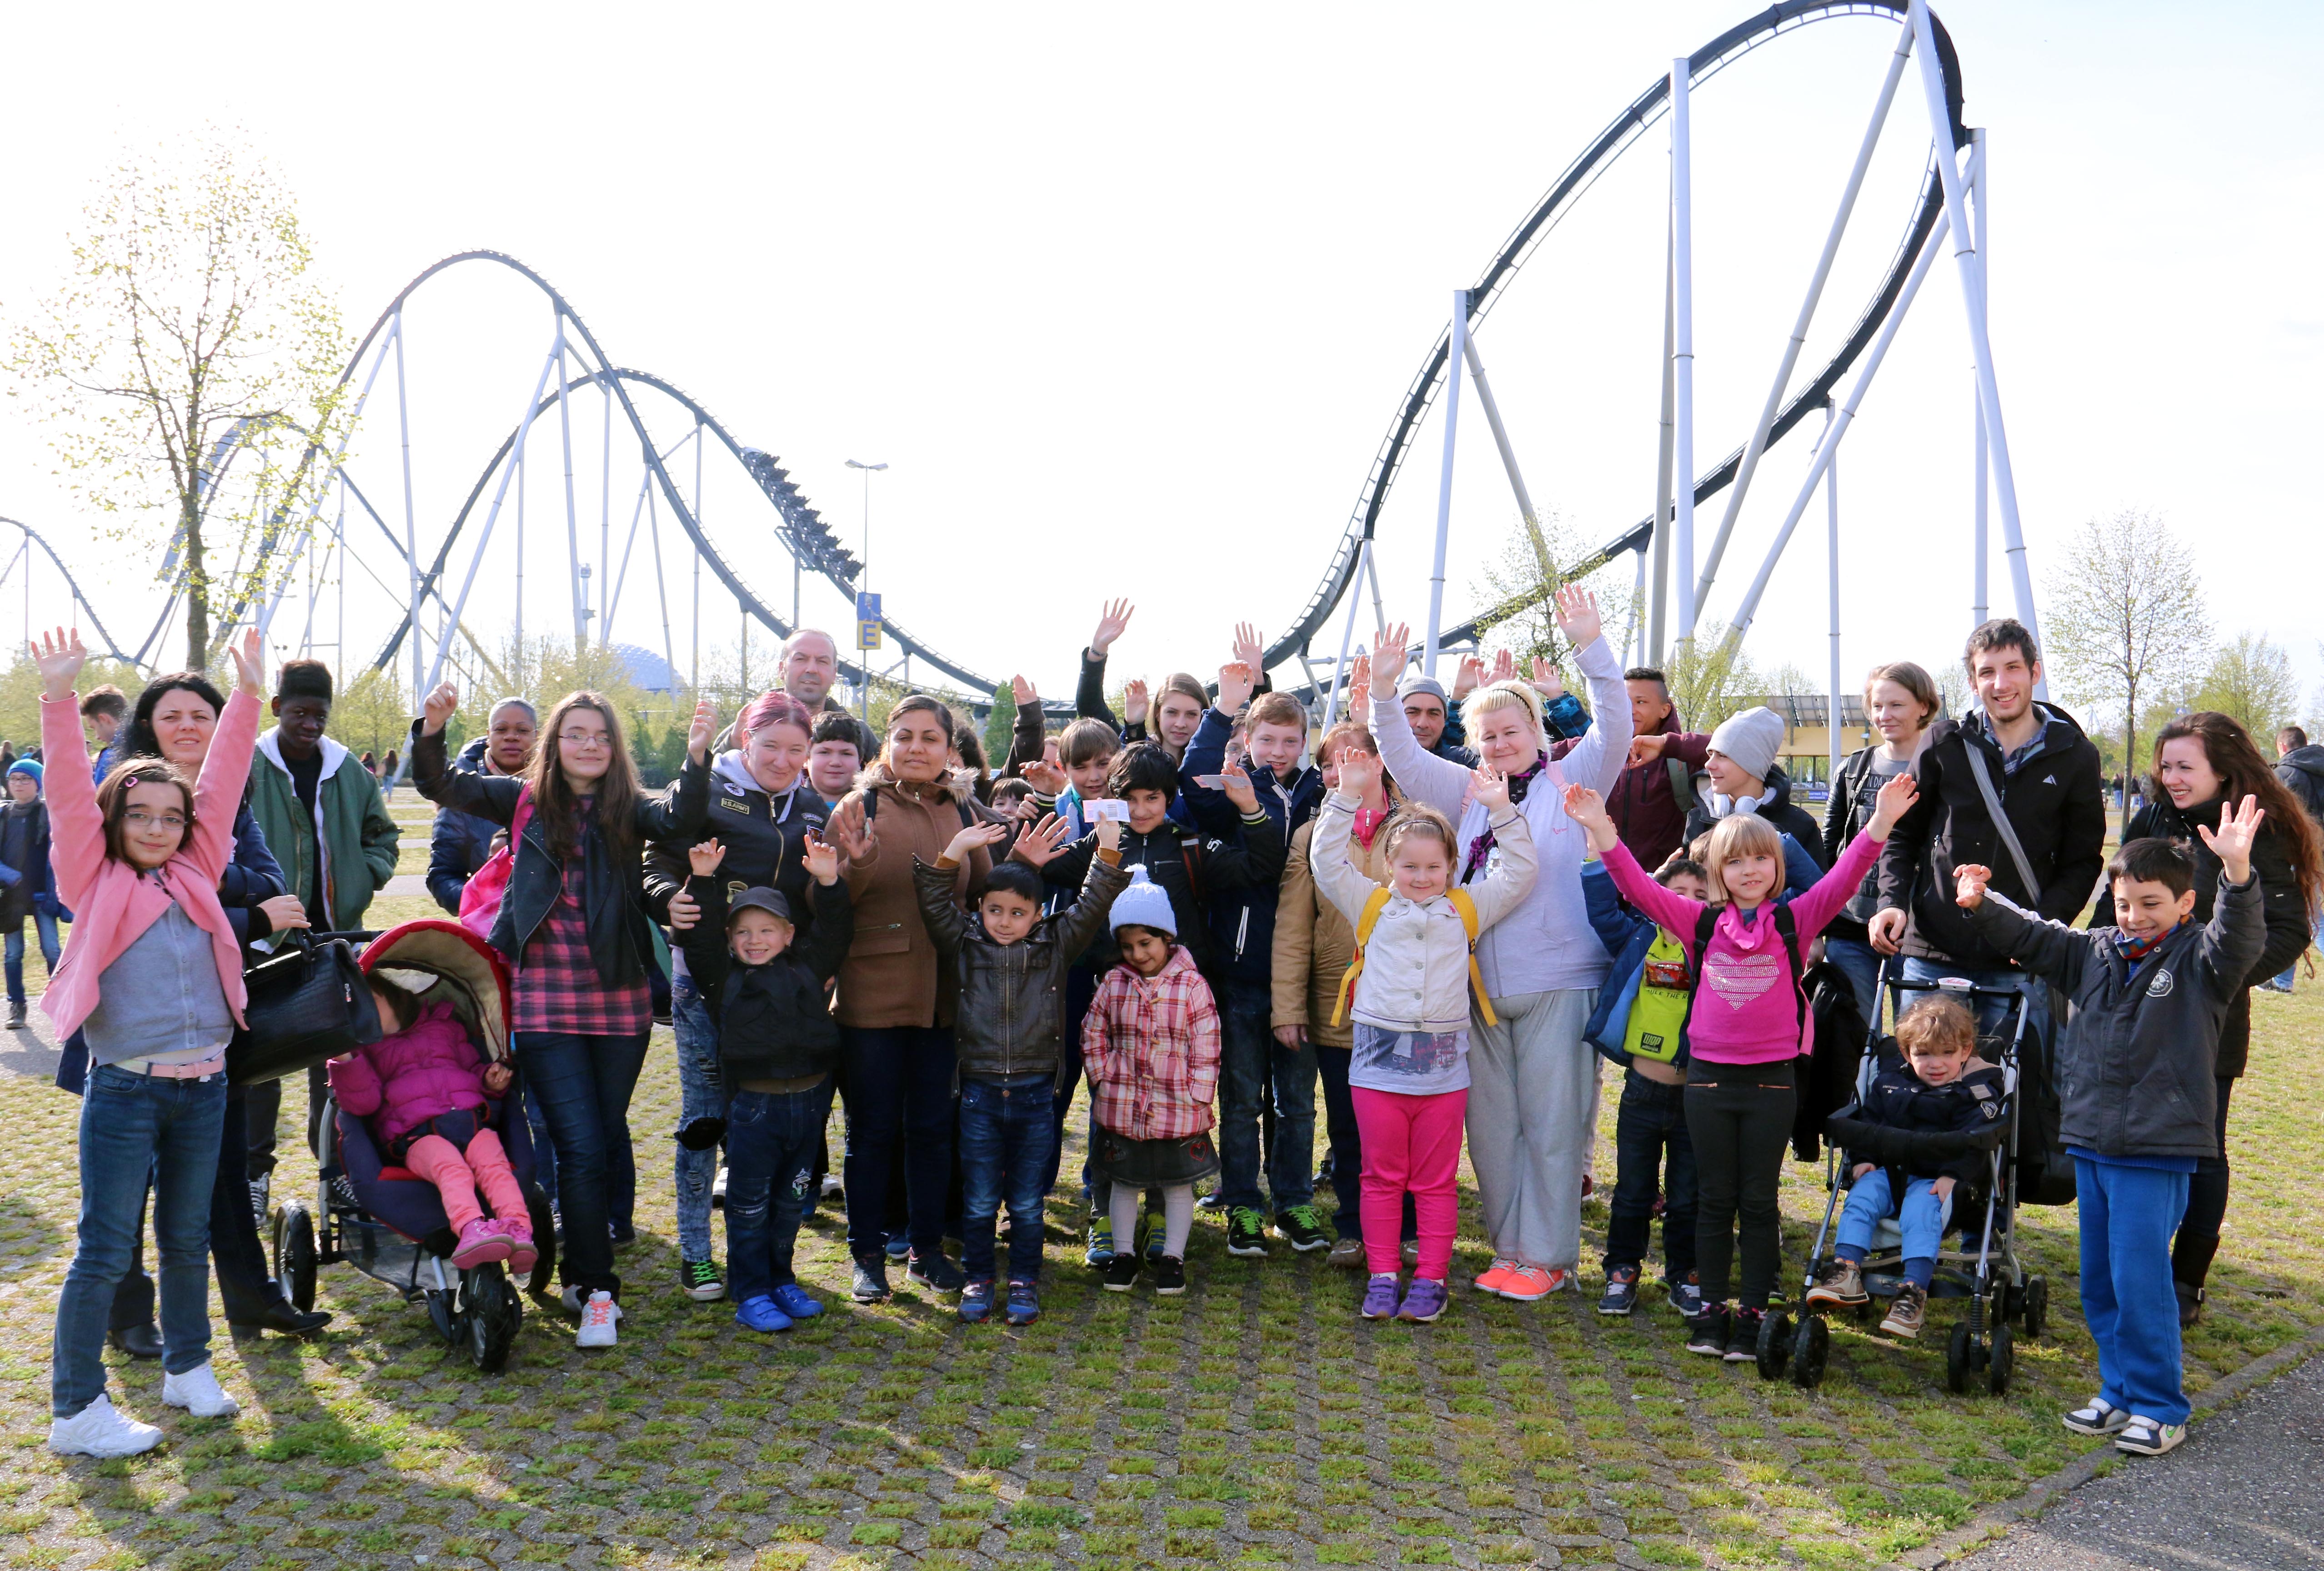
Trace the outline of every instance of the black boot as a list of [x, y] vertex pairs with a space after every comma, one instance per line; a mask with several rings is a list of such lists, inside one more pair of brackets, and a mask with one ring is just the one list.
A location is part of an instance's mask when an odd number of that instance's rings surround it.
[[258, 1307], [238, 1304], [228, 1307], [226, 1316], [231, 1331], [237, 1335], [254, 1335], [264, 1330], [290, 1336], [308, 1336], [327, 1325], [333, 1318], [329, 1311], [301, 1310], [279, 1290], [272, 1299]]
[[2173, 1247], [2172, 1273], [2181, 1329], [2193, 1326], [2200, 1320], [2208, 1273], [2221, 1242], [2216, 1235], [2205, 1239], [2181, 1234]]
[[164, 1349], [162, 1339], [155, 1325], [150, 1322], [108, 1331], [108, 1339], [114, 1346], [138, 1359], [158, 1359], [163, 1356]]

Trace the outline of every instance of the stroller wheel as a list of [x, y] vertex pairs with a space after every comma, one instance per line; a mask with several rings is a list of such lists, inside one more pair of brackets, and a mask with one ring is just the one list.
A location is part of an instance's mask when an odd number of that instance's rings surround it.
[[1762, 1380], [1775, 1380], [1783, 1377], [1793, 1351], [1794, 1337], [1792, 1319], [1788, 1313], [1771, 1309], [1762, 1314], [1756, 1348], [1756, 1366]]
[[521, 1285], [537, 1299], [546, 1299], [553, 1293], [554, 1286], [557, 1246], [555, 1213], [542, 1189], [537, 1183], [527, 1186], [526, 1196], [538, 1259], [531, 1272]]
[[1828, 1364], [1830, 1343], [1829, 1325], [1823, 1316], [1811, 1314], [1803, 1318], [1793, 1338], [1789, 1373], [1794, 1383], [1803, 1389], [1812, 1389], [1821, 1384]]
[[521, 1301], [497, 1263], [488, 1263], [466, 1273], [462, 1293], [462, 1313], [466, 1347], [471, 1360], [480, 1372], [497, 1373], [503, 1368], [522, 1318]]
[[1994, 1326], [1986, 1372], [1987, 1389], [1996, 1397], [2006, 1395], [2014, 1373], [2014, 1334], [2008, 1323], [2001, 1322]]
[[2039, 1339], [2045, 1328], [2050, 1298], [2045, 1276], [2036, 1275], [2028, 1278], [2024, 1288], [2022, 1318], [2024, 1336], [2029, 1339]]
[[1947, 1383], [1949, 1389], [1956, 1394], [1965, 1394], [1969, 1391], [1974, 1368], [1972, 1339], [1968, 1322], [1963, 1320], [1955, 1323], [1948, 1341], [1946, 1355]]
[[313, 1217], [303, 1203], [296, 1199], [285, 1199], [276, 1211], [274, 1221], [274, 1273], [290, 1300], [300, 1310], [311, 1310], [314, 1300], [318, 1259]]

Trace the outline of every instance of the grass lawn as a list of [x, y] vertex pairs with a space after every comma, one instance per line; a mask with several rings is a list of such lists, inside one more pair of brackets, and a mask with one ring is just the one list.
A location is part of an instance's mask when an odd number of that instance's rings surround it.
[[[1359, 1322], [1360, 1278], [1307, 1259], [1231, 1260], [1218, 1222], [1198, 1219], [1185, 1298], [1105, 1294], [1078, 1262], [1076, 1208], [1053, 1201], [1045, 1319], [1027, 1330], [961, 1327], [946, 1307], [909, 1292], [870, 1310], [845, 1302], [846, 1251], [828, 1218], [802, 1234], [800, 1270], [831, 1312], [781, 1338], [740, 1333], [726, 1306], [678, 1297], [668, 1156], [678, 1099], [668, 1033], [659, 1031], [632, 1114], [641, 1162], [640, 1243], [620, 1258], [631, 1289], [618, 1351], [582, 1355], [560, 1319], [531, 1309], [508, 1373], [488, 1379], [441, 1349], [421, 1312], [345, 1265], [325, 1270], [319, 1298], [339, 1318], [313, 1342], [217, 1340], [219, 1374], [244, 1405], [238, 1420], [192, 1420], [161, 1406], [158, 1367], [115, 1358], [116, 1401], [170, 1432], [161, 1451], [126, 1463], [62, 1462], [44, 1450], [52, 1305], [72, 1247], [77, 1102], [47, 1083], [24, 1036], [0, 1082], [0, 1562], [40, 1567], [555, 1565], [926, 1567], [1213, 1564], [1871, 1566], [1891, 1562], [2089, 1449], [2055, 1419], [2093, 1389], [2090, 1345], [2078, 1320], [2072, 1210], [2025, 1212], [2024, 1239], [2054, 1291], [2051, 1335], [2019, 1350], [2019, 1383], [2006, 1400], [1945, 1393], [1942, 1345], [1960, 1304], [1941, 1300], [1920, 1345], [1899, 1350], [1843, 1325], [1825, 1385], [1810, 1394], [1685, 1352], [1666, 1308], [1618, 1324], [1591, 1313], [1603, 1207], [1589, 1205], [1588, 1297], [1524, 1307], [1468, 1294], [1434, 1328]], [[2190, 1383], [2202, 1386], [2324, 1323], [2324, 1093], [2303, 1062], [2324, 1037], [2324, 985], [2257, 997], [2254, 1070], [2235, 1101], [2236, 1195], [2207, 1319], [2189, 1338]], [[1787, 1171], [1790, 1259], [1803, 1250], [1821, 1206], [1821, 1168]], [[277, 1194], [311, 1186], [292, 1089]], [[1454, 1274], [1462, 1282], [1487, 1260], [1469, 1211]], [[1612, 1181], [1609, 1097], [1596, 1175]], [[392, 901], [373, 920], [423, 914], [426, 901]]]

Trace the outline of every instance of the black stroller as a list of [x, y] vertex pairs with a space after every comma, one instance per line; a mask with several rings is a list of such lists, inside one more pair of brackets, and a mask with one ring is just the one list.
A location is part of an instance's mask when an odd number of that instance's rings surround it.
[[[272, 1239], [277, 1275], [300, 1309], [311, 1306], [317, 1267], [343, 1260], [403, 1293], [408, 1301], [424, 1301], [438, 1332], [487, 1373], [501, 1370], [523, 1318], [521, 1300], [507, 1272], [495, 1262], [460, 1271], [449, 1263], [456, 1241], [436, 1187], [404, 1168], [386, 1163], [362, 1119], [342, 1114], [333, 1102], [323, 1119], [317, 1207], [287, 1199], [275, 1211]], [[429, 1002], [450, 1001], [487, 1062], [510, 1060], [510, 986], [505, 966], [490, 946], [454, 921], [426, 919], [401, 924], [373, 940], [360, 959], [365, 975], [377, 971]], [[539, 1259], [522, 1286], [538, 1297], [548, 1292], [554, 1271], [554, 1217], [534, 1177], [534, 1154], [519, 1086], [511, 1086], [493, 1124], [528, 1202]]]
[[[1958, 1247], [1940, 1250], [1931, 1298], [1968, 1298], [1969, 1312], [1953, 1327], [1947, 1346], [1947, 1383], [1958, 1394], [1981, 1383], [1994, 1395], [2006, 1393], [2014, 1373], [2014, 1318], [2028, 1338], [2039, 1337], [2046, 1322], [2050, 1291], [2045, 1277], [2026, 1274], [2015, 1244], [2020, 1153], [2032, 1055], [2026, 1035], [2033, 1005], [2021, 992], [1978, 988], [1960, 981], [1919, 982], [1893, 978], [1885, 961], [1879, 977], [1879, 1001], [1856, 1082], [1857, 1101], [1827, 1118], [1827, 1206], [1809, 1259], [1804, 1288], [1812, 1290], [1823, 1267], [1847, 1179], [1843, 1152], [1851, 1149], [1875, 1161], [1897, 1162], [1979, 1154], [1986, 1160], [1983, 1177], [1957, 1192], [1952, 1226], [1960, 1233]], [[1892, 1024], [1904, 1011], [1906, 993], [1946, 991], [1974, 1010], [1979, 1002], [2006, 1004], [2006, 1029], [1996, 1038], [1980, 1038], [1979, 1052], [2003, 1069], [2006, 1107], [1991, 1127], [1959, 1134], [1902, 1131], [1873, 1124], [1857, 1116], [1877, 1075], [1902, 1063]], [[1823, 1313], [1805, 1310], [1794, 1328], [1789, 1314], [1772, 1310], [1763, 1318], [1756, 1361], [1763, 1379], [1789, 1378], [1805, 1389], [1820, 1384], [1828, 1361], [1831, 1334]], [[1892, 1217], [1880, 1223], [1862, 1268], [1866, 1288], [1875, 1300], [1893, 1298], [1903, 1284], [1902, 1233]], [[1861, 1318], [1873, 1310], [1868, 1303], [1856, 1311]], [[1892, 1024], [1884, 1033], [1881, 1014]]]

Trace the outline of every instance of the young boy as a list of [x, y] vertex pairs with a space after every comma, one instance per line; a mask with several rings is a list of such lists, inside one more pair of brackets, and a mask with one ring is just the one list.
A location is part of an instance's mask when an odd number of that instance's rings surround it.
[[[1703, 1313], [1700, 1281], [1695, 1266], [1697, 1190], [1695, 1153], [1683, 1107], [1687, 1057], [1682, 1033], [1692, 980], [1680, 937], [1624, 906], [1601, 862], [1584, 867], [1585, 903], [1593, 929], [1615, 962], [1583, 1036], [1603, 1056], [1625, 1069], [1617, 1124], [1617, 1175], [1609, 1209], [1600, 1315], [1629, 1315], [1636, 1309], [1642, 1263], [1650, 1243], [1655, 1197], [1664, 1195], [1664, 1283], [1672, 1309], [1690, 1319]], [[1653, 875], [1658, 883], [1688, 899], [1709, 900], [1709, 879], [1700, 862], [1674, 858]]]
[[829, 1113], [839, 1047], [838, 1027], [828, 1012], [825, 993], [853, 941], [853, 920], [835, 849], [808, 830], [800, 858], [816, 887], [814, 921], [804, 942], [792, 948], [795, 927], [787, 896], [770, 887], [751, 887], [732, 897], [715, 875], [726, 852], [715, 838], [690, 848], [688, 890], [701, 908], [696, 923], [678, 934], [693, 980], [715, 1027], [721, 1082], [729, 1094], [724, 1133], [728, 1163], [725, 1220], [736, 1323], [757, 1332], [780, 1332], [824, 1308], [798, 1283], [792, 1270], [793, 1247], [802, 1216], [813, 1194], [815, 1163]]
[[[1988, 1171], [1988, 1158], [1982, 1153], [1890, 1167], [1846, 1154], [1851, 1185], [1837, 1233], [1834, 1263], [1806, 1296], [1807, 1307], [1858, 1305], [1869, 1300], [1861, 1272], [1878, 1222], [1895, 1217], [1900, 1223], [1904, 1282], [1878, 1329], [1903, 1338], [1917, 1338], [1923, 1327], [1935, 1263], [1958, 1184]], [[1866, 1122], [1903, 1132], [1960, 1134], [1992, 1125], [2003, 1117], [2004, 1071], [1977, 1056], [1976, 1020], [1960, 1001], [1937, 993], [1923, 997], [1908, 1009], [1895, 1029], [1903, 1066], [1879, 1074], [1859, 1112]]]
[[855, 777], [862, 769], [864, 754], [862, 726], [851, 716], [836, 711], [819, 713], [811, 734], [807, 774], [810, 786], [828, 808], [835, 806], [853, 787]]
[[1106, 914], [1130, 876], [1120, 866], [1121, 822], [1109, 819], [1098, 827], [1080, 897], [1062, 914], [1043, 917], [1044, 880], [1035, 863], [1056, 855], [1038, 835], [1021, 836], [1014, 854], [993, 867], [973, 914], [964, 914], [953, 896], [960, 866], [979, 847], [989, 847], [1010, 832], [1004, 825], [981, 822], [960, 830], [933, 868], [915, 859], [914, 872], [923, 921], [943, 962], [954, 967], [960, 989], [954, 1043], [959, 1072], [958, 1146], [964, 1188], [962, 1320], [974, 1322], [990, 1317], [995, 1294], [995, 1222], [1005, 1197], [1011, 1222], [1006, 1318], [1014, 1327], [1038, 1320], [1043, 1224], [1042, 1205], [1056, 1143], [1053, 1100], [1064, 1058], [1062, 991], [1068, 966], [1106, 929]]
[[2062, 1420], [2075, 1433], [2114, 1436], [2119, 1450], [2160, 1456], [2182, 1442], [2188, 1412], [2170, 1247], [2198, 1158], [2217, 1154], [2214, 1064], [2222, 1019], [2265, 943], [2263, 896], [2249, 859], [2264, 813], [2248, 796], [2213, 830], [2198, 827], [2223, 869], [2210, 922], [2194, 924], [2193, 857], [2177, 842], [2147, 837], [2126, 843], [2107, 868], [2117, 926], [2091, 932], [2032, 917], [2000, 896], [1987, 896], [1992, 870], [1974, 864], [1956, 868], [1957, 897], [1978, 939], [2065, 993], [2076, 1008], [2054, 1054], [2061, 1144], [2074, 1158], [2080, 1217], [2081, 1304], [2100, 1358], [2101, 1392]]
[[7, 1030], [22, 1029], [26, 1024], [28, 1002], [23, 972], [23, 921], [32, 917], [48, 973], [52, 977], [60, 962], [59, 912], [50, 869], [50, 825], [46, 805], [42, 801], [42, 765], [24, 758], [11, 765], [6, 773], [6, 801], [0, 808], [0, 929], [5, 929], [5, 980], [8, 996]]

